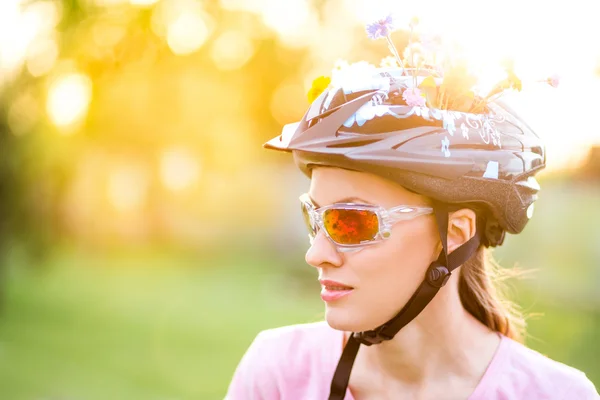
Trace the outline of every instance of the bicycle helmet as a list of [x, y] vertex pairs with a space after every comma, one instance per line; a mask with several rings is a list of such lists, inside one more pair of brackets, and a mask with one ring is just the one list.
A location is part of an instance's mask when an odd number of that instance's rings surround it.
[[[266, 148], [290, 152], [301, 171], [310, 177], [313, 167], [330, 166], [372, 173], [389, 179], [412, 191], [431, 198], [443, 248], [437, 260], [429, 266], [422, 283], [405, 306], [388, 322], [370, 331], [352, 333], [345, 347], [332, 380], [330, 399], [343, 399], [356, 354], [361, 344], [370, 346], [393, 338], [396, 333], [418, 315], [447, 281], [452, 271], [470, 258], [481, 244], [487, 247], [501, 245], [506, 232], [515, 234], [521, 232], [531, 217], [540, 187], [534, 175], [546, 166], [545, 147], [539, 136], [507, 105], [493, 96], [472, 99], [478, 106], [465, 109], [453, 109], [443, 102], [435, 102], [423, 93], [427, 86], [439, 94], [445, 78], [439, 68], [405, 68], [399, 59], [399, 68], [376, 68], [362, 63], [359, 73], [343, 73], [343, 79], [334, 80], [312, 103], [300, 122], [286, 125], [280, 135], [265, 143]], [[447, 246], [448, 212], [452, 205], [469, 207], [477, 211], [476, 236], [449, 254]], [[399, 52], [391, 51], [397, 58]]]

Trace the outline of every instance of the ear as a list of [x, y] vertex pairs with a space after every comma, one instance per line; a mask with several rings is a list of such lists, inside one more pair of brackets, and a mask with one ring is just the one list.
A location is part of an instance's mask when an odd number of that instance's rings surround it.
[[476, 232], [476, 215], [474, 211], [470, 209], [464, 208], [451, 213], [449, 214], [448, 233], [448, 253], [450, 253], [472, 238]]

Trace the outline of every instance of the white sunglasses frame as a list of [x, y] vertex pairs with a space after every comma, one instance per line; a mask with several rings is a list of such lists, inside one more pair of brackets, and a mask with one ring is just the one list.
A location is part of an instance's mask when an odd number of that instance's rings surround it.
[[[306, 209], [309, 219], [310, 226], [306, 226], [309, 230], [308, 236], [311, 246], [319, 230], [322, 230], [329, 241], [341, 252], [347, 252], [356, 251], [368, 246], [373, 245], [388, 239], [391, 237], [391, 230], [394, 224], [401, 221], [411, 220], [419, 216], [430, 214], [434, 212], [433, 208], [408, 205], [400, 205], [387, 209], [378, 205], [354, 203], [334, 203], [329, 205], [316, 208], [307, 192], [298, 197], [301, 203], [302, 210]], [[373, 239], [367, 240], [357, 244], [341, 244], [335, 241], [324, 227], [323, 218], [323, 214], [330, 209], [360, 210], [371, 211], [377, 216], [379, 230]]]

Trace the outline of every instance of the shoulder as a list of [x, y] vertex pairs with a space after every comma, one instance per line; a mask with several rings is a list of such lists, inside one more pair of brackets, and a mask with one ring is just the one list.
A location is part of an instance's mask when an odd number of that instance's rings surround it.
[[[600, 399], [592, 382], [587, 378], [583, 372], [559, 362], [553, 360], [536, 351], [508, 338], [503, 337], [502, 343], [497, 355], [497, 367], [493, 374], [495, 379], [498, 383], [495, 387], [495, 398], [536, 398], [596, 400]], [[490, 370], [495, 366], [491, 365]]]
[[329, 327], [325, 321], [316, 323], [302, 324], [282, 327], [263, 331], [258, 334], [244, 355], [237, 368], [229, 388], [227, 399], [271, 399], [286, 398], [285, 392], [297, 394], [311, 392], [311, 396], [317, 391], [321, 390], [324, 382], [320, 382], [324, 371], [333, 373], [334, 368], [342, 346], [342, 333]]
[[331, 328], [324, 320], [320, 322], [292, 325], [261, 331], [254, 340], [267, 348], [276, 350], [280, 352], [288, 352], [292, 351], [296, 356], [314, 350], [314, 346], [324, 342], [340, 341], [341, 346], [342, 333]]

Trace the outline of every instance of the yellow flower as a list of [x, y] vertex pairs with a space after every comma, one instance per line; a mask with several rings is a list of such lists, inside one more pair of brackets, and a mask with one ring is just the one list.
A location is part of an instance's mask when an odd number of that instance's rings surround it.
[[399, 66], [397, 61], [395, 57], [391, 56], [386, 56], [388, 57], [383, 58], [380, 63], [380, 67], [385, 68], [396, 68]]
[[325, 91], [331, 82], [331, 78], [324, 76], [320, 76], [312, 82], [312, 86], [307, 95], [309, 103], [311, 103]]

